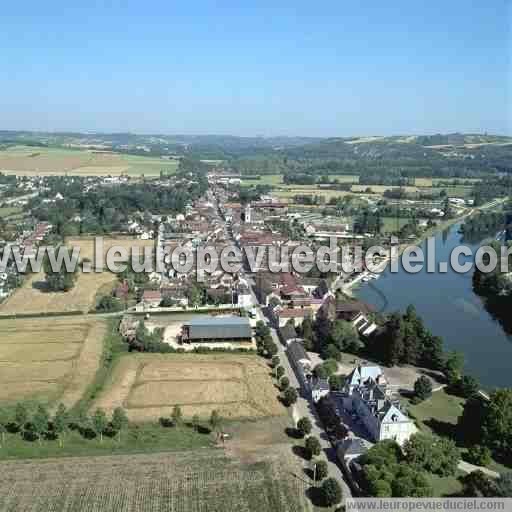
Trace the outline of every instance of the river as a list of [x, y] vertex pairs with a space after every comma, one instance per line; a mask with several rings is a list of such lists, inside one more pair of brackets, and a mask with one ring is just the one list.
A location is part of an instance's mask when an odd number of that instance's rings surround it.
[[[466, 274], [455, 273], [448, 265], [448, 273], [427, 273], [425, 268], [415, 274], [408, 274], [400, 264], [398, 273], [391, 273], [388, 267], [378, 280], [373, 280], [354, 291], [355, 296], [384, 312], [403, 311], [409, 304], [413, 304], [426, 325], [433, 333], [443, 338], [445, 349], [462, 351], [465, 358], [466, 371], [478, 378], [483, 388], [490, 389], [497, 387], [512, 387], [512, 337], [506, 334], [498, 322], [486, 310], [480, 298], [472, 290], [472, 271]], [[462, 243], [476, 251], [480, 244], [463, 242], [462, 235], [458, 233], [458, 224], [435, 236], [436, 260], [449, 262], [449, 256], [452, 249]], [[425, 250], [426, 242], [421, 246]]]

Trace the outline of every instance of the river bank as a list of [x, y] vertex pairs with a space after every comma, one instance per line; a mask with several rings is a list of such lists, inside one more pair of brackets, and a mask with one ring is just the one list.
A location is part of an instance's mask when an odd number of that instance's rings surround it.
[[[398, 273], [391, 273], [389, 267], [381, 274], [378, 280], [362, 283], [358, 288], [351, 290], [354, 296], [372, 305], [381, 312], [404, 311], [409, 304], [413, 304], [429, 329], [444, 339], [446, 350], [458, 350], [464, 354], [466, 363], [466, 371], [478, 378], [486, 390], [496, 387], [512, 387], [512, 377], [509, 363], [512, 358], [512, 338], [506, 334], [497, 320], [487, 311], [481, 298], [472, 291], [472, 271], [464, 274], [456, 273], [449, 267], [446, 273], [429, 273], [424, 269], [414, 274], [407, 273], [399, 263]], [[481, 242], [465, 243], [459, 231], [460, 221], [436, 234], [434, 240], [436, 255], [436, 269], [441, 261], [449, 261], [450, 253], [456, 247], [463, 244], [475, 252]], [[426, 240], [420, 246], [425, 250]]]

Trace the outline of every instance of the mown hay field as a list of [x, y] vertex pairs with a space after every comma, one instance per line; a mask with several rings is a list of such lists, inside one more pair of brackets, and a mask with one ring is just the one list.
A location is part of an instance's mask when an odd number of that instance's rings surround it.
[[285, 413], [285, 409], [277, 398], [278, 393], [269, 374], [269, 368], [262, 359], [252, 355], [217, 354], [213, 355], [185, 354], [131, 354], [121, 357], [114, 368], [112, 376], [91, 408], [101, 407], [110, 412], [117, 406], [124, 406], [130, 419], [136, 422], [154, 421], [161, 417], [170, 417], [174, 405], [179, 405], [185, 417], [190, 418], [196, 414], [201, 418], [207, 419], [215, 408], [223, 417], [231, 419], [256, 418], [277, 416]]
[[[116, 283], [116, 276], [108, 271], [83, 273], [79, 270], [75, 285], [69, 292], [50, 292], [45, 289], [45, 276], [43, 271], [32, 275], [25, 282], [22, 287], [18, 289], [0, 305], [0, 315], [48, 313], [57, 313], [75, 311], [87, 312], [94, 307], [96, 295], [100, 288], [106, 289]], [[153, 241], [147, 241], [130, 238], [103, 238], [103, 251], [105, 255], [109, 248], [116, 246], [127, 248], [138, 247], [142, 255], [144, 247], [153, 247]], [[88, 238], [67, 239], [67, 245], [71, 247], [76, 246], [80, 247], [80, 260], [87, 258], [94, 262], [94, 238]]]
[[206, 450], [168, 454], [91, 457], [52, 459], [34, 462], [0, 462], [0, 470], [3, 476], [0, 483], [0, 512], [19, 512], [29, 510], [36, 512], [76, 512], [86, 510], [90, 512], [223, 512], [234, 511], [257, 512], [267, 511], [278, 512], [306, 512], [311, 510], [306, 497], [307, 479], [294, 476], [301, 473], [300, 465], [283, 449], [259, 462], [243, 463], [226, 458], [220, 450]]
[[104, 320], [97, 318], [75, 316], [71, 317], [36, 318], [32, 319], [12, 319], [0, 321], [0, 403], [13, 403], [26, 400], [38, 400], [48, 403], [61, 401], [70, 407], [76, 404], [93, 381], [100, 364], [103, 348], [103, 340], [107, 328]]
[[116, 279], [114, 275], [108, 272], [100, 273], [79, 273], [74, 288], [67, 292], [49, 292], [44, 290], [45, 277], [43, 271], [30, 276], [22, 287], [15, 291], [5, 302], [0, 305], [0, 315], [51, 313], [58, 313], [76, 311], [87, 311], [94, 306], [94, 302], [98, 289], [107, 285], [114, 284]]
[[75, 149], [16, 146], [0, 151], [0, 171], [7, 174], [26, 175], [61, 175], [65, 174], [83, 176], [118, 176], [124, 174], [130, 176], [158, 176], [162, 171], [170, 175], [176, 171], [178, 164], [178, 160], [168, 160], [152, 157], [125, 155], [114, 153]]

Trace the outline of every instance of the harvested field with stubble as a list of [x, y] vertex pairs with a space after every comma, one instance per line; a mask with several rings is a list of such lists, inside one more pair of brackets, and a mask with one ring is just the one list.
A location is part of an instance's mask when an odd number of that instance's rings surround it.
[[[92, 272], [83, 273], [79, 270], [75, 285], [69, 292], [49, 292], [45, 290], [45, 276], [43, 272], [31, 275], [22, 286], [18, 289], [0, 305], [0, 315], [48, 313], [58, 313], [74, 311], [86, 312], [93, 308], [98, 290], [103, 287], [114, 286], [117, 279], [115, 274], [105, 271], [100, 273]], [[127, 249], [137, 246], [142, 256], [145, 247], [152, 250], [154, 242], [150, 240], [141, 240], [128, 237], [122, 238], [103, 238], [103, 259], [111, 247], [117, 246]], [[85, 237], [83, 238], [70, 239], [66, 241], [68, 247], [80, 247], [80, 260], [87, 259], [94, 261], [94, 254], [95, 246], [93, 237]]]
[[40, 175], [44, 176], [61, 175], [92, 176], [115, 176], [126, 175], [135, 177], [142, 176], [159, 176], [161, 171], [170, 174], [174, 173], [178, 165], [178, 160], [165, 160], [160, 158], [130, 155], [82, 149], [52, 148], [40, 147], [15, 146], [10, 148], [0, 151], [0, 171], [6, 174], [14, 174], [20, 176], [29, 176]]
[[86, 510], [90, 512], [223, 512], [234, 511], [257, 512], [267, 511], [278, 512], [307, 512], [311, 509], [306, 497], [307, 479], [300, 477], [302, 469], [286, 448], [276, 447], [271, 456], [266, 456], [258, 462], [244, 463], [226, 458], [222, 451], [209, 449], [181, 453], [163, 454], [52, 459], [34, 462], [0, 462], [0, 470], [3, 476], [0, 483], [0, 512], [19, 512], [29, 510], [36, 512], [58, 511], [63, 512], [77, 512]]
[[0, 305], [0, 315], [51, 313], [58, 313], [74, 311], [86, 312], [93, 307], [97, 290], [106, 285], [116, 283], [116, 277], [109, 272], [97, 273], [79, 273], [74, 288], [67, 292], [48, 292], [44, 290], [45, 277], [43, 272], [31, 275], [25, 283]]
[[154, 421], [161, 417], [169, 417], [175, 404], [182, 408], [184, 416], [190, 418], [196, 414], [206, 420], [215, 408], [224, 418], [235, 419], [271, 417], [285, 414], [285, 409], [277, 398], [278, 393], [269, 374], [270, 370], [266, 363], [259, 357], [251, 355], [218, 354], [214, 355], [182, 354], [130, 354], [122, 357], [117, 363], [109, 380], [92, 408], [101, 407], [108, 411], [120, 406], [125, 408], [130, 419], [136, 422]]
[[104, 320], [87, 317], [55, 317], [51, 318], [0, 320], [0, 402], [9, 404], [25, 400], [38, 400], [49, 403], [59, 400], [69, 407], [76, 405], [94, 379], [100, 363], [103, 349], [103, 339], [106, 333], [106, 324]]

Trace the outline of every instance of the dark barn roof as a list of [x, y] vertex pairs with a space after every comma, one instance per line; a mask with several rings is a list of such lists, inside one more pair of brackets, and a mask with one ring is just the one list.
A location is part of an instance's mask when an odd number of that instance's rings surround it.
[[183, 325], [189, 329], [189, 339], [250, 339], [252, 336], [252, 332], [249, 319], [242, 317], [217, 317], [215, 318], [199, 318], [191, 320]]

